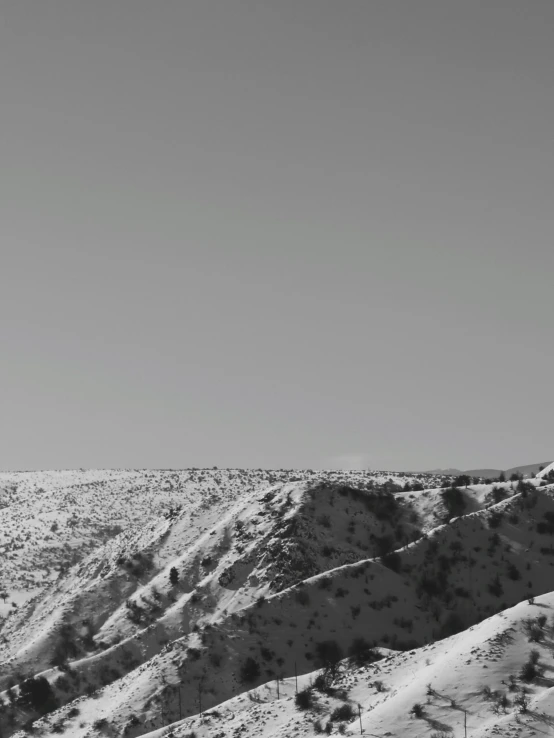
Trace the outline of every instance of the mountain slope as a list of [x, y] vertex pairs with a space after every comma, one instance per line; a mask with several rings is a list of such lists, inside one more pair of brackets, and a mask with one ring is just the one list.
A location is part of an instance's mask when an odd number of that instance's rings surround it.
[[[538, 484], [470, 485], [463, 489], [423, 489], [400, 491], [403, 478], [366, 477], [358, 487], [313, 473], [307, 480], [280, 483], [241, 494], [223, 509], [218, 500], [207, 499], [187, 510], [174, 508], [155, 520], [123, 532], [97, 549], [7, 620], [0, 633], [0, 729], [8, 737], [29, 719], [46, 735], [58, 732], [58, 725], [67, 724], [75, 738], [102, 734], [140, 736], [198, 712], [200, 706], [211, 711], [276, 678], [307, 674], [325, 665], [329, 643], [344, 656], [361, 644], [405, 651], [423, 648], [479, 624], [483, 619], [552, 588], [554, 557], [554, 494], [551, 487]], [[27, 676], [45, 676], [42, 688], [60, 708], [43, 718], [25, 695], [37, 687]]]
[[21, 604], [91, 552], [123, 531], [128, 532], [180, 506], [189, 513], [192, 524], [196, 525], [208, 509], [215, 515], [222, 515], [244, 496], [278, 483], [324, 479], [341, 483], [361, 485], [387, 482], [401, 484], [414, 480], [423, 481], [427, 487], [440, 484], [439, 477], [420, 475], [414, 476], [375, 472], [294, 470], [189, 469], [183, 470], [83, 470], [36, 472], [0, 472], [0, 592], [6, 591], [10, 599], [7, 608], [0, 599], [0, 617], [9, 609], [11, 601]]
[[[237, 733], [246, 738], [262, 735], [266, 738], [315, 734], [317, 723], [325, 727], [335, 710], [348, 704], [354, 715], [343, 722], [335, 718], [333, 732], [343, 723], [347, 734], [360, 734], [359, 704], [363, 734], [415, 738], [441, 730], [455, 738], [463, 737], [465, 721], [468, 735], [477, 738], [523, 734], [550, 734], [554, 720], [554, 704], [551, 673], [554, 669], [552, 615], [554, 611], [554, 593], [537, 597], [533, 605], [523, 602], [487, 619], [464, 632], [408, 652], [397, 652], [380, 648], [385, 659], [359, 667], [344, 661], [334, 684], [334, 693], [326, 694], [313, 689], [313, 709], [299, 710], [294, 703], [295, 679], [287, 679], [280, 685], [278, 698], [276, 682], [269, 682], [249, 693], [223, 703], [205, 715], [178, 721], [173, 727], [172, 736], [183, 738], [193, 731], [199, 736], [233, 735]], [[539, 642], [529, 642], [525, 622], [541, 615], [548, 616]], [[522, 680], [520, 673], [533, 650], [537, 651], [539, 676], [529, 681]], [[314, 683], [318, 671], [299, 677], [299, 690]], [[526, 712], [521, 714], [518, 702], [524, 693], [529, 703]], [[419, 719], [411, 713], [414, 704], [421, 704], [423, 712]], [[159, 738], [164, 731], [156, 730], [146, 734], [147, 738]]]

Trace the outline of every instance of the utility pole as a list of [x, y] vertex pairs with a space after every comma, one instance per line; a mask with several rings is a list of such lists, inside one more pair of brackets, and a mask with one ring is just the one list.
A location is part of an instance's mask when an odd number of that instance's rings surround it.
[[202, 709], [202, 704], [201, 697], [202, 691], [201, 680], [198, 685], [199, 703], [200, 720], [203, 722]]
[[464, 708], [464, 730], [465, 738], [467, 738], [467, 712]]
[[358, 704], [358, 710], [360, 726], [360, 735], [364, 734], [363, 733], [362, 723], [361, 718], [361, 706], [359, 702]]
[[279, 692], [279, 680], [278, 676], [276, 681], [277, 685], [277, 696], [278, 700], [280, 699]]

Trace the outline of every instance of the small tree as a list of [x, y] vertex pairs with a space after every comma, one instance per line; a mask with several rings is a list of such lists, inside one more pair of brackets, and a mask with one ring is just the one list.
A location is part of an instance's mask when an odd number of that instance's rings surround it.
[[526, 713], [528, 708], [529, 700], [527, 694], [523, 691], [515, 698], [514, 702], [518, 707], [520, 713]]
[[468, 485], [471, 484], [471, 478], [467, 475], [463, 474], [465, 475], [460, 475], [456, 477], [452, 485], [454, 487], [460, 487], [465, 486], [467, 490]]
[[510, 704], [510, 702], [506, 694], [502, 693], [498, 698], [497, 703], [497, 704], [505, 713]]
[[179, 581], [179, 575], [178, 571], [176, 567], [172, 567], [170, 570], [169, 575], [170, 583], [173, 587], [177, 586], [177, 585]]
[[412, 707], [410, 711], [410, 712], [414, 717], [418, 718], [422, 718], [424, 714], [424, 710], [423, 706], [419, 703], [415, 703]]

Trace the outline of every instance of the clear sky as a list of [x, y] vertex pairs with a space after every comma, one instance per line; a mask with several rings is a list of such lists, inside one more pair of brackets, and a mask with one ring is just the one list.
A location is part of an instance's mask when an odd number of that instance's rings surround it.
[[554, 3], [550, 0], [161, 0], [3, 0], [0, 6], [0, 357], [1, 469], [89, 467], [362, 467], [398, 469], [504, 467], [554, 458], [552, 426], [554, 265]]

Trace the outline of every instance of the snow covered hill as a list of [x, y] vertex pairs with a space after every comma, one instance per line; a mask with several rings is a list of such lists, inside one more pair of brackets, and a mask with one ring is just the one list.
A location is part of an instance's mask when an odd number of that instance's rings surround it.
[[[470, 653], [496, 634], [500, 623], [518, 609], [534, 613], [551, 606], [554, 575], [554, 490], [543, 480], [449, 488], [443, 479], [360, 472], [242, 472], [235, 470], [189, 472], [60, 472], [2, 482], [10, 494], [10, 510], [26, 497], [43, 513], [49, 492], [37, 492], [50, 483], [54, 505], [71, 507], [70, 498], [86, 500], [88, 484], [102, 501], [111, 496], [113, 514], [133, 516], [133, 522], [105, 540], [9, 615], [0, 628], [0, 735], [22, 737], [24, 725], [46, 736], [64, 732], [77, 738], [105, 735], [134, 737], [143, 735], [284, 736], [360, 731], [376, 735], [413, 736], [446, 730], [454, 737], [463, 735], [462, 700], [473, 735], [488, 735], [505, 713], [481, 718], [494, 702], [468, 693], [476, 685]], [[528, 682], [532, 700], [543, 700], [548, 654], [540, 652], [541, 673]], [[517, 643], [533, 634], [542, 649], [551, 641], [549, 624], [527, 624]], [[87, 509], [95, 530], [111, 518], [101, 511], [92, 519], [92, 490]], [[497, 687], [495, 668], [480, 677], [493, 694]], [[430, 698], [420, 717], [408, 715], [412, 705]], [[313, 681], [318, 687], [295, 699], [296, 673], [300, 691]], [[433, 684], [433, 692], [420, 694], [425, 679]], [[515, 687], [506, 714], [514, 715]], [[83, 522], [80, 534], [93, 538]]]
[[[440, 484], [440, 478], [435, 475], [405, 475], [377, 472], [292, 470], [189, 469], [185, 470], [81, 470], [30, 472], [0, 472], [0, 592], [5, 591], [9, 594], [8, 608], [13, 600], [18, 606], [92, 551], [122, 531], [128, 532], [179, 506], [187, 511], [197, 526], [201, 527], [204, 515], [208, 510], [210, 519], [224, 514], [241, 497], [280, 482], [312, 480], [324, 474], [327, 479], [350, 484], [365, 484], [369, 481], [377, 483], [389, 480], [398, 484], [418, 482], [431, 486]], [[0, 617], [6, 609], [0, 598]]]
[[[360, 734], [360, 722], [364, 735], [412, 738], [428, 735], [464, 736], [465, 730], [473, 738], [501, 736], [553, 735], [553, 695], [554, 595], [550, 593], [535, 599], [533, 605], [525, 601], [489, 618], [459, 634], [407, 652], [378, 648], [379, 660], [360, 665], [350, 658], [341, 662], [332, 689], [320, 688], [319, 670], [303, 675], [298, 680], [298, 691], [310, 690], [309, 706], [300, 710], [295, 702], [295, 679], [290, 677], [277, 684], [276, 679], [221, 704], [214, 710], [175, 723], [169, 735], [179, 738], [195, 733], [198, 737], [222, 735], [240, 735], [244, 738], [277, 738], [311, 735], [326, 731], [331, 721], [331, 733]], [[146, 733], [146, 738], [162, 738], [163, 729]], [[526, 665], [535, 662], [536, 674]], [[534, 627], [536, 641], [529, 640]]]

